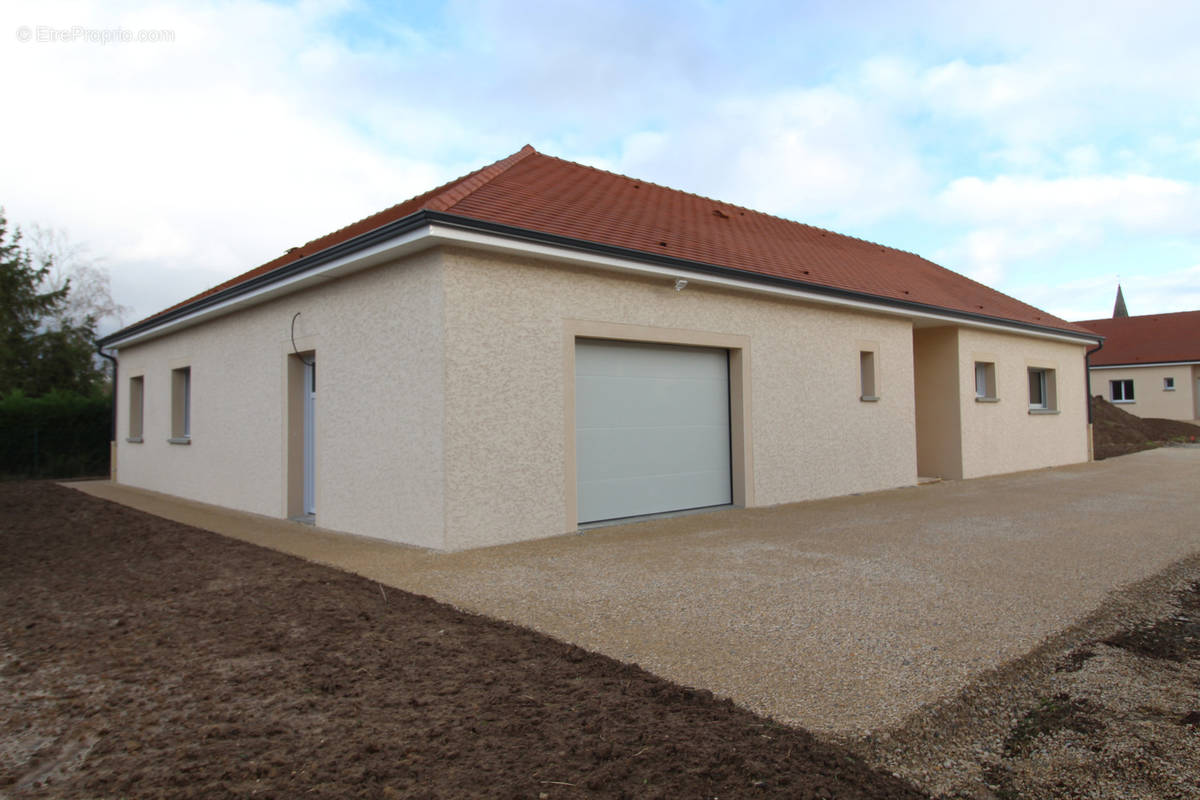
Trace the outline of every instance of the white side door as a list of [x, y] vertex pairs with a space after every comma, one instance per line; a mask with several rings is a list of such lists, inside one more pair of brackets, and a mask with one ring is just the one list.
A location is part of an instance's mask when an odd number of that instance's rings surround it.
[[305, 363], [304, 384], [304, 472], [303, 505], [305, 514], [315, 514], [315, 431], [316, 373], [315, 360], [310, 363]]

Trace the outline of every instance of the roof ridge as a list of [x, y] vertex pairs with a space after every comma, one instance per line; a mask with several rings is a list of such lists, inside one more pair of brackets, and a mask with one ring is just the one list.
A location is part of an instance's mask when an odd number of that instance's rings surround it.
[[521, 149], [507, 157], [441, 187], [422, 207], [433, 211], [447, 211], [459, 202], [491, 181], [525, 158], [538, 152], [530, 145], [526, 144]]
[[546, 154], [538, 153], [543, 157], [564, 163], [569, 165], [628, 180], [640, 185], [645, 185], [707, 201], [726, 208], [736, 209], [823, 233], [860, 242], [894, 252], [901, 253], [919, 258], [925, 258], [919, 254], [859, 237], [825, 228], [750, 207], [716, 199], [708, 196], [634, 177], [625, 174]]

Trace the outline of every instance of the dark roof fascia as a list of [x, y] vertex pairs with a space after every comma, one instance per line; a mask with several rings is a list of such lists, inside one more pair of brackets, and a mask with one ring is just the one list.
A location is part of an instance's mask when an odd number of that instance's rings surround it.
[[192, 302], [110, 334], [97, 341], [100, 346], [151, 330], [164, 324], [310, 270], [368, 247], [433, 223], [469, 231], [489, 233], [509, 238], [706, 274], [894, 308], [1078, 339], [1082, 342], [1101, 342], [1105, 337], [997, 317], [954, 310], [932, 305], [900, 300], [706, 263], [527, 229], [448, 213], [421, 209], [405, 217]]

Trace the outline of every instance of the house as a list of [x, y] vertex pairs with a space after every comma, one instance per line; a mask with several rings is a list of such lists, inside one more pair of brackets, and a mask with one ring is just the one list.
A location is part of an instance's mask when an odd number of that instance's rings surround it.
[[687, 509], [761, 506], [914, 485], [920, 475], [958, 479], [1088, 460], [1084, 352], [1099, 336], [906, 252], [544, 155], [527, 146], [507, 158], [288, 252], [281, 257], [105, 338], [120, 360], [116, 473], [120, 483], [276, 517], [313, 519], [323, 527], [438, 549], [454, 550], [574, 532], [584, 525]]
[[1200, 420], [1200, 311], [1191, 311], [1082, 321], [1077, 323], [1105, 337], [1104, 347], [1090, 358], [1091, 393], [1102, 396], [1130, 413], [1143, 417], [1193, 421]]

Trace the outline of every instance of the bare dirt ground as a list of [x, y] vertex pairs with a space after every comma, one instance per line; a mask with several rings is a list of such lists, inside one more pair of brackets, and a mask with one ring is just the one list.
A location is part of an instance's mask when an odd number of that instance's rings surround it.
[[1094, 451], [1096, 459], [1103, 459], [1149, 449], [1171, 443], [1189, 443], [1200, 442], [1200, 426], [1176, 420], [1137, 417], [1110, 403], [1098, 395], [1092, 398]]
[[678, 687], [641, 670], [514, 626], [479, 617], [345, 573], [164, 520], [47, 483], [0, 483], [0, 798], [229, 797], [322, 798], [635, 798], [918, 798], [924, 795], [903, 781], [869, 767], [841, 747], [759, 717], [704, 692]]
[[861, 738], [821, 739], [752, 714], [702, 691], [676, 686], [641, 670], [517, 627], [473, 615], [351, 575], [101, 501], [50, 483], [0, 484], [0, 798], [230, 797], [531, 798], [624, 797], [954, 798], [960, 800], [1091, 798], [1200, 798], [1200, 555], [1113, 595], [1093, 615], [1020, 658], [973, 680], [959, 695], [924, 707], [896, 727]]

